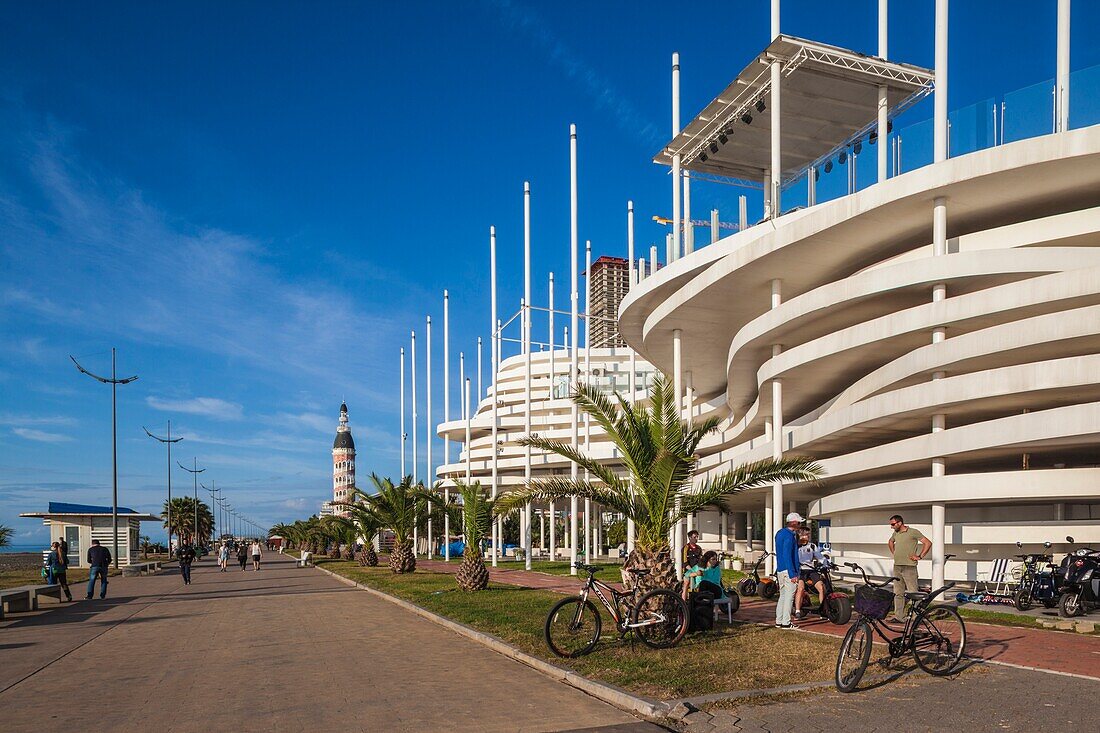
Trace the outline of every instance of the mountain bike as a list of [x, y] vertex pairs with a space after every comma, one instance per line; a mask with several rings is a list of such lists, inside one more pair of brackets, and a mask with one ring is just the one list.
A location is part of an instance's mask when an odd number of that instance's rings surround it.
[[873, 637], [876, 633], [887, 644], [890, 658], [898, 658], [909, 652], [923, 671], [934, 676], [945, 676], [953, 672], [963, 656], [966, 642], [966, 630], [962, 619], [955, 608], [942, 605], [931, 606], [933, 600], [955, 585], [953, 581], [931, 592], [905, 592], [904, 597], [911, 603], [899, 636], [887, 636], [899, 631], [884, 620], [893, 607], [894, 593], [883, 587], [898, 579], [890, 578], [880, 583], [873, 583], [858, 564], [846, 562], [845, 566], [860, 572], [864, 584], [855, 589], [855, 609], [860, 617], [849, 629], [841, 645], [835, 672], [835, 685], [842, 692], [851, 692], [859, 683], [869, 663]]
[[[590, 653], [599, 641], [602, 628], [601, 614], [589, 597], [594, 594], [610, 615], [622, 639], [631, 632], [645, 644], [654, 649], [671, 648], [681, 641], [688, 629], [688, 608], [678, 594], [668, 589], [656, 589], [643, 593], [636, 582], [633, 591], [619, 591], [594, 577], [604, 567], [577, 563], [573, 566], [589, 575], [579, 595], [563, 599], [552, 608], [545, 621], [544, 636], [550, 650], [559, 657], [574, 658]], [[650, 573], [648, 569], [628, 569], [639, 578]]]

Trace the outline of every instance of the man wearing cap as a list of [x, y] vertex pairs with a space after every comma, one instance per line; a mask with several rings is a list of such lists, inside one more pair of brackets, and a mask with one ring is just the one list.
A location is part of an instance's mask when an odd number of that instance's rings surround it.
[[799, 577], [799, 569], [797, 531], [804, 520], [796, 511], [786, 515], [785, 526], [778, 531], [775, 537], [776, 568], [779, 590], [779, 597], [776, 609], [776, 628], [793, 629], [791, 621], [792, 608]]

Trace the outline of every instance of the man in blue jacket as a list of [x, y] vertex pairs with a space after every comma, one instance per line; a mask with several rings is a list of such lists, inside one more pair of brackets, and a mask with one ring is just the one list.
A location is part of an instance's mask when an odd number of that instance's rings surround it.
[[775, 537], [776, 566], [779, 590], [779, 595], [776, 611], [776, 628], [793, 629], [791, 621], [792, 608], [799, 577], [799, 570], [797, 532], [804, 519], [795, 511], [786, 515], [785, 526], [778, 531]]

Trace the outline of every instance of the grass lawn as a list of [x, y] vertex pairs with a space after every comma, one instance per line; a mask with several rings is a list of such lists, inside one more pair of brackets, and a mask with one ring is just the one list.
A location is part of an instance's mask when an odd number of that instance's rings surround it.
[[395, 575], [383, 564], [376, 568], [359, 567], [358, 563], [317, 558], [316, 565], [495, 636], [531, 654], [572, 669], [588, 677], [610, 683], [651, 698], [664, 699], [686, 697], [733, 690], [765, 688], [831, 679], [840, 640], [741, 624], [718, 624], [716, 631], [689, 636], [675, 649], [656, 651], [639, 643], [619, 642], [606, 612], [601, 609], [604, 624], [602, 641], [590, 655], [577, 660], [561, 660], [550, 654], [543, 639], [543, 625], [547, 612], [562, 596], [546, 591], [521, 588], [493, 583], [485, 592], [467, 593], [458, 590], [453, 575], [420, 571], [406, 575]]
[[[0, 570], [0, 589], [4, 589], [26, 585], [41, 585], [46, 583], [37, 567], [32, 569]], [[71, 589], [82, 583], [86, 584], [90, 571], [86, 568], [73, 568], [67, 572], [66, 577]], [[83, 591], [73, 590], [73, 596], [83, 595]], [[119, 574], [112, 569], [108, 576]]]

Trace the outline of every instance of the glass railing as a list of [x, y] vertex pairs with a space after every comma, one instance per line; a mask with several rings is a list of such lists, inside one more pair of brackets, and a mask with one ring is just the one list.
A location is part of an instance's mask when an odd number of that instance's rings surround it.
[[[1049, 79], [1006, 94], [985, 99], [949, 113], [948, 146], [950, 157], [960, 156], [1003, 144], [1053, 133], [1055, 129], [1054, 80]], [[816, 204], [833, 200], [877, 183], [877, 148], [864, 138], [859, 144], [833, 154], [827, 166], [821, 166], [813, 173]], [[934, 157], [934, 120], [927, 119], [892, 131], [888, 137], [888, 173], [891, 178], [931, 164]], [[1071, 73], [1069, 95], [1069, 128], [1076, 129], [1100, 124], [1100, 64]], [[783, 213], [806, 206], [808, 198], [808, 173], [804, 173], [783, 190]]]

